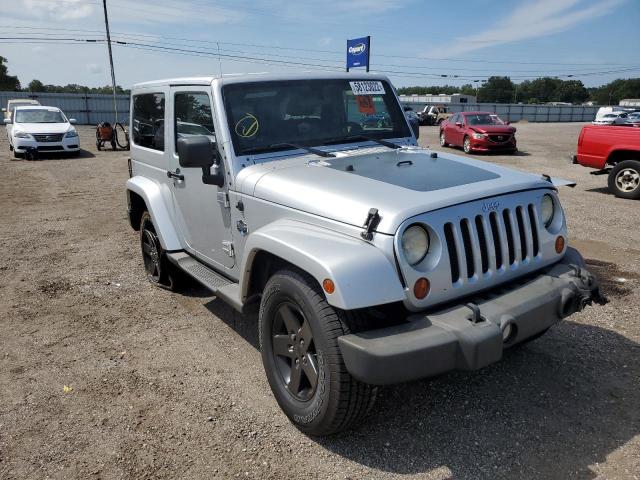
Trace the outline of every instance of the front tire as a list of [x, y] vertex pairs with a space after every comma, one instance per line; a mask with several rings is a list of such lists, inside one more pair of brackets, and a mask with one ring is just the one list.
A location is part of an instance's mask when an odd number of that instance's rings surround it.
[[617, 163], [609, 174], [608, 181], [608, 186], [614, 195], [621, 198], [630, 199], [640, 199], [640, 161], [636, 160], [627, 160]]
[[463, 148], [464, 152], [468, 154], [472, 152], [470, 137], [466, 136], [464, 138], [463, 144]]
[[444, 131], [441, 131], [440, 134], [440, 143], [441, 147], [447, 147], [448, 145], [448, 143], [446, 141], [446, 139]]
[[350, 333], [348, 313], [335, 309], [328, 304], [316, 281], [306, 274], [293, 270], [281, 270], [269, 279], [263, 293], [259, 316], [259, 334], [261, 353], [266, 375], [275, 398], [282, 409], [296, 427], [309, 435], [327, 435], [349, 428], [361, 422], [375, 402], [377, 388], [357, 381], [347, 371], [338, 346], [338, 337]]

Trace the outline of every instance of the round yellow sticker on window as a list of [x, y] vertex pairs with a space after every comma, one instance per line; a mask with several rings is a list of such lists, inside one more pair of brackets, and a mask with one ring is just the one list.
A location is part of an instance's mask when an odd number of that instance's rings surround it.
[[235, 131], [238, 136], [246, 138], [252, 137], [256, 135], [259, 129], [259, 123], [257, 118], [253, 114], [247, 113], [235, 124]]

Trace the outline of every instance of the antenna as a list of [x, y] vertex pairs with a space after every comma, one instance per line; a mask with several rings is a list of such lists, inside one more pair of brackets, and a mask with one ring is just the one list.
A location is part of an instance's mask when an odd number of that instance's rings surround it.
[[221, 62], [220, 51], [220, 46], [219, 42], [216, 42], [218, 54], [219, 68], [220, 72], [220, 76], [222, 79], [223, 73]]
[[106, 0], [103, 0], [104, 15], [108, 49], [112, 82], [113, 94], [113, 103], [115, 116], [114, 123], [114, 127], [118, 120], [118, 116], [116, 94], [116, 82], [115, 77], [110, 34], [108, 19], [108, 16]]

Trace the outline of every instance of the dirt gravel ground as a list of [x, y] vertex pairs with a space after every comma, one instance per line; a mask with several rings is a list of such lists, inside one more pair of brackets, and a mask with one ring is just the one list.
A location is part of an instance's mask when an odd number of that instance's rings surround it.
[[[243, 318], [197, 286], [179, 295], [153, 287], [145, 279], [136, 234], [128, 227], [123, 186], [127, 176], [126, 152], [97, 152], [92, 144], [93, 128], [79, 127], [84, 153], [78, 158], [55, 158], [13, 162], [4, 134], [0, 135], [0, 241], [0, 479], [274, 478], [368, 479], [405, 478], [578, 478], [631, 479], [640, 477], [640, 203], [616, 199], [605, 190], [606, 177], [591, 177], [586, 169], [568, 164], [581, 124], [517, 124], [520, 152], [517, 156], [482, 155], [477, 158], [526, 170], [578, 180], [576, 189], [562, 188], [561, 194], [569, 220], [570, 241], [581, 249], [600, 276], [611, 302], [573, 316], [530, 345], [508, 353], [501, 362], [477, 372], [447, 374], [434, 379], [385, 388], [369, 421], [358, 429], [332, 438], [310, 438], [295, 430], [280, 411], [267, 385], [257, 348], [255, 318]], [[421, 144], [437, 146], [437, 128], [423, 126]]]

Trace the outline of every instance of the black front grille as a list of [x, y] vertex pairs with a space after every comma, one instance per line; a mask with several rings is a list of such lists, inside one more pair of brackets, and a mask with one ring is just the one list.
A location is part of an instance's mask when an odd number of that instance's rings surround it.
[[537, 259], [539, 254], [539, 243], [537, 213], [533, 203], [509, 209], [504, 209], [500, 212], [494, 211], [477, 216], [471, 219], [465, 218], [456, 223], [448, 222], [443, 226], [451, 270], [452, 283], [468, 279], [508, 267], [515, 268], [526, 260], [533, 261]]
[[497, 143], [505, 143], [511, 140], [511, 134], [490, 134], [488, 137], [490, 141]]
[[34, 134], [33, 136], [37, 142], [60, 142], [62, 139], [64, 134]]
[[54, 145], [50, 146], [38, 146], [37, 149], [39, 151], [50, 151], [63, 150], [63, 146], [61, 145]]

